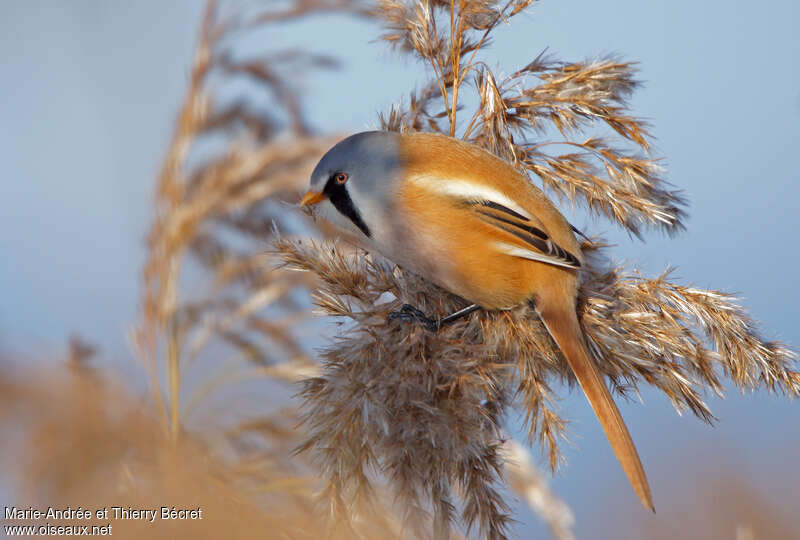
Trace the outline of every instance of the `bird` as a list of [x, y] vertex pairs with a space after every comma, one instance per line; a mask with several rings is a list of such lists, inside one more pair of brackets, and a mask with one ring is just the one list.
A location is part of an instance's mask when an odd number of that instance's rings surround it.
[[413, 306], [405, 305], [397, 317], [419, 319], [431, 330], [478, 309], [507, 310], [527, 302], [535, 307], [537, 314], [572, 369], [630, 483], [645, 508], [655, 512], [647, 477], [632, 438], [589, 350], [576, 311], [580, 269], [584, 261], [575, 230], [543, 192], [511, 164], [474, 144], [438, 133], [416, 132], [369, 131], [354, 134], [338, 142], [322, 157], [311, 174], [310, 187], [299, 203], [315, 217], [328, 221], [359, 245], [471, 302], [471, 306], [434, 322]]

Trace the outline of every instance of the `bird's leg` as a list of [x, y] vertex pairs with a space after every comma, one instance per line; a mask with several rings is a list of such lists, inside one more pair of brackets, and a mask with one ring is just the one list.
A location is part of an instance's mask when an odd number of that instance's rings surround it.
[[439, 327], [464, 317], [480, 309], [480, 306], [476, 304], [472, 304], [447, 316], [439, 320]]
[[428, 330], [433, 332], [438, 330], [440, 327], [438, 321], [426, 316], [421, 310], [409, 304], [403, 304], [400, 310], [392, 312], [389, 314], [387, 319], [390, 321], [395, 320], [400, 320], [406, 322], [416, 322], [420, 324]]
[[401, 320], [409, 322], [418, 322], [429, 331], [434, 332], [440, 330], [444, 325], [466, 316], [481, 308], [476, 304], [472, 304], [445, 317], [440, 319], [433, 319], [427, 316], [419, 309], [409, 304], [403, 304], [400, 310], [389, 314], [388, 320]]

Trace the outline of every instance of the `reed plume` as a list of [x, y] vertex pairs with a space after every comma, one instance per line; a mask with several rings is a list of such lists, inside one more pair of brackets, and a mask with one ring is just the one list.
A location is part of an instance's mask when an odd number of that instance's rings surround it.
[[[530, 441], [539, 441], [553, 468], [559, 464], [565, 421], [554, 406], [553, 382], [576, 382], [560, 351], [529, 305], [504, 312], [479, 312], [436, 333], [386, 319], [407, 302], [438, 318], [464, 307], [467, 302], [374, 255], [343, 248], [338, 243], [276, 238], [275, 244], [287, 268], [313, 272], [321, 282], [312, 297], [320, 312], [342, 321], [338, 335], [322, 353], [322, 375], [304, 382], [304, 420], [308, 433], [301, 450], [309, 452], [327, 475], [327, 492], [338, 502], [333, 513], [346, 520], [346, 507], [370, 500], [376, 472], [388, 481], [418, 537], [447, 538], [452, 522], [478, 529], [484, 538], [507, 538], [510, 516], [501, 492], [505, 411], [514, 404], [524, 409]], [[382, 130], [439, 132], [467, 140], [509, 161], [554, 195], [584, 206], [639, 237], [654, 229], [671, 234], [684, 229], [686, 199], [665, 182], [658, 158], [652, 158], [649, 127], [629, 111], [627, 100], [637, 86], [635, 64], [611, 57], [579, 62], [559, 62], [543, 54], [505, 78], [498, 78], [480, 56], [500, 22], [506, 22], [533, 4], [531, 0], [491, 1], [381, 0], [373, 13], [386, 27], [383, 39], [425, 66], [431, 79], [403, 103], [378, 116]], [[763, 387], [795, 397], [800, 394], [800, 374], [795, 369], [795, 354], [783, 344], [762, 339], [756, 324], [729, 294], [671, 282], [669, 271], [652, 279], [613, 263], [603, 242], [587, 238], [582, 247], [589, 260], [583, 271], [578, 313], [593, 355], [615, 391], [624, 395], [647, 383], [663, 391], [679, 412], [686, 408], [708, 423], [714, 419], [703, 397], [706, 390], [723, 395], [722, 375], [744, 391]], [[469, 94], [478, 105], [471, 113], [463, 104]], [[614, 137], [600, 137], [591, 133], [600, 128], [610, 129]]]

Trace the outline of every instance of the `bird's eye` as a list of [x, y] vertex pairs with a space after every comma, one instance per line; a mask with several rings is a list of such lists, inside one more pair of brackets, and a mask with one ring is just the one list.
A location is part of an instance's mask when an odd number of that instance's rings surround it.
[[341, 172], [339, 172], [334, 175], [334, 180], [335, 180], [337, 184], [341, 185], [346, 183], [349, 177], [347, 173]]

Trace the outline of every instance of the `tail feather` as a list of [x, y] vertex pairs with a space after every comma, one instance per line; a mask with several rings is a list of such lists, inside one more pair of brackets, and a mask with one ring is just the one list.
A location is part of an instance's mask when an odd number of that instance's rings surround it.
[[602, 426], [607, 437], [634, 490], [646, 508], [655, 512], [647, 478], [636, 449], [619, 411], [585, 345], [582, 332], [574, 311], [543, 311], [540, 315], [545, 325], [566, 358]]

